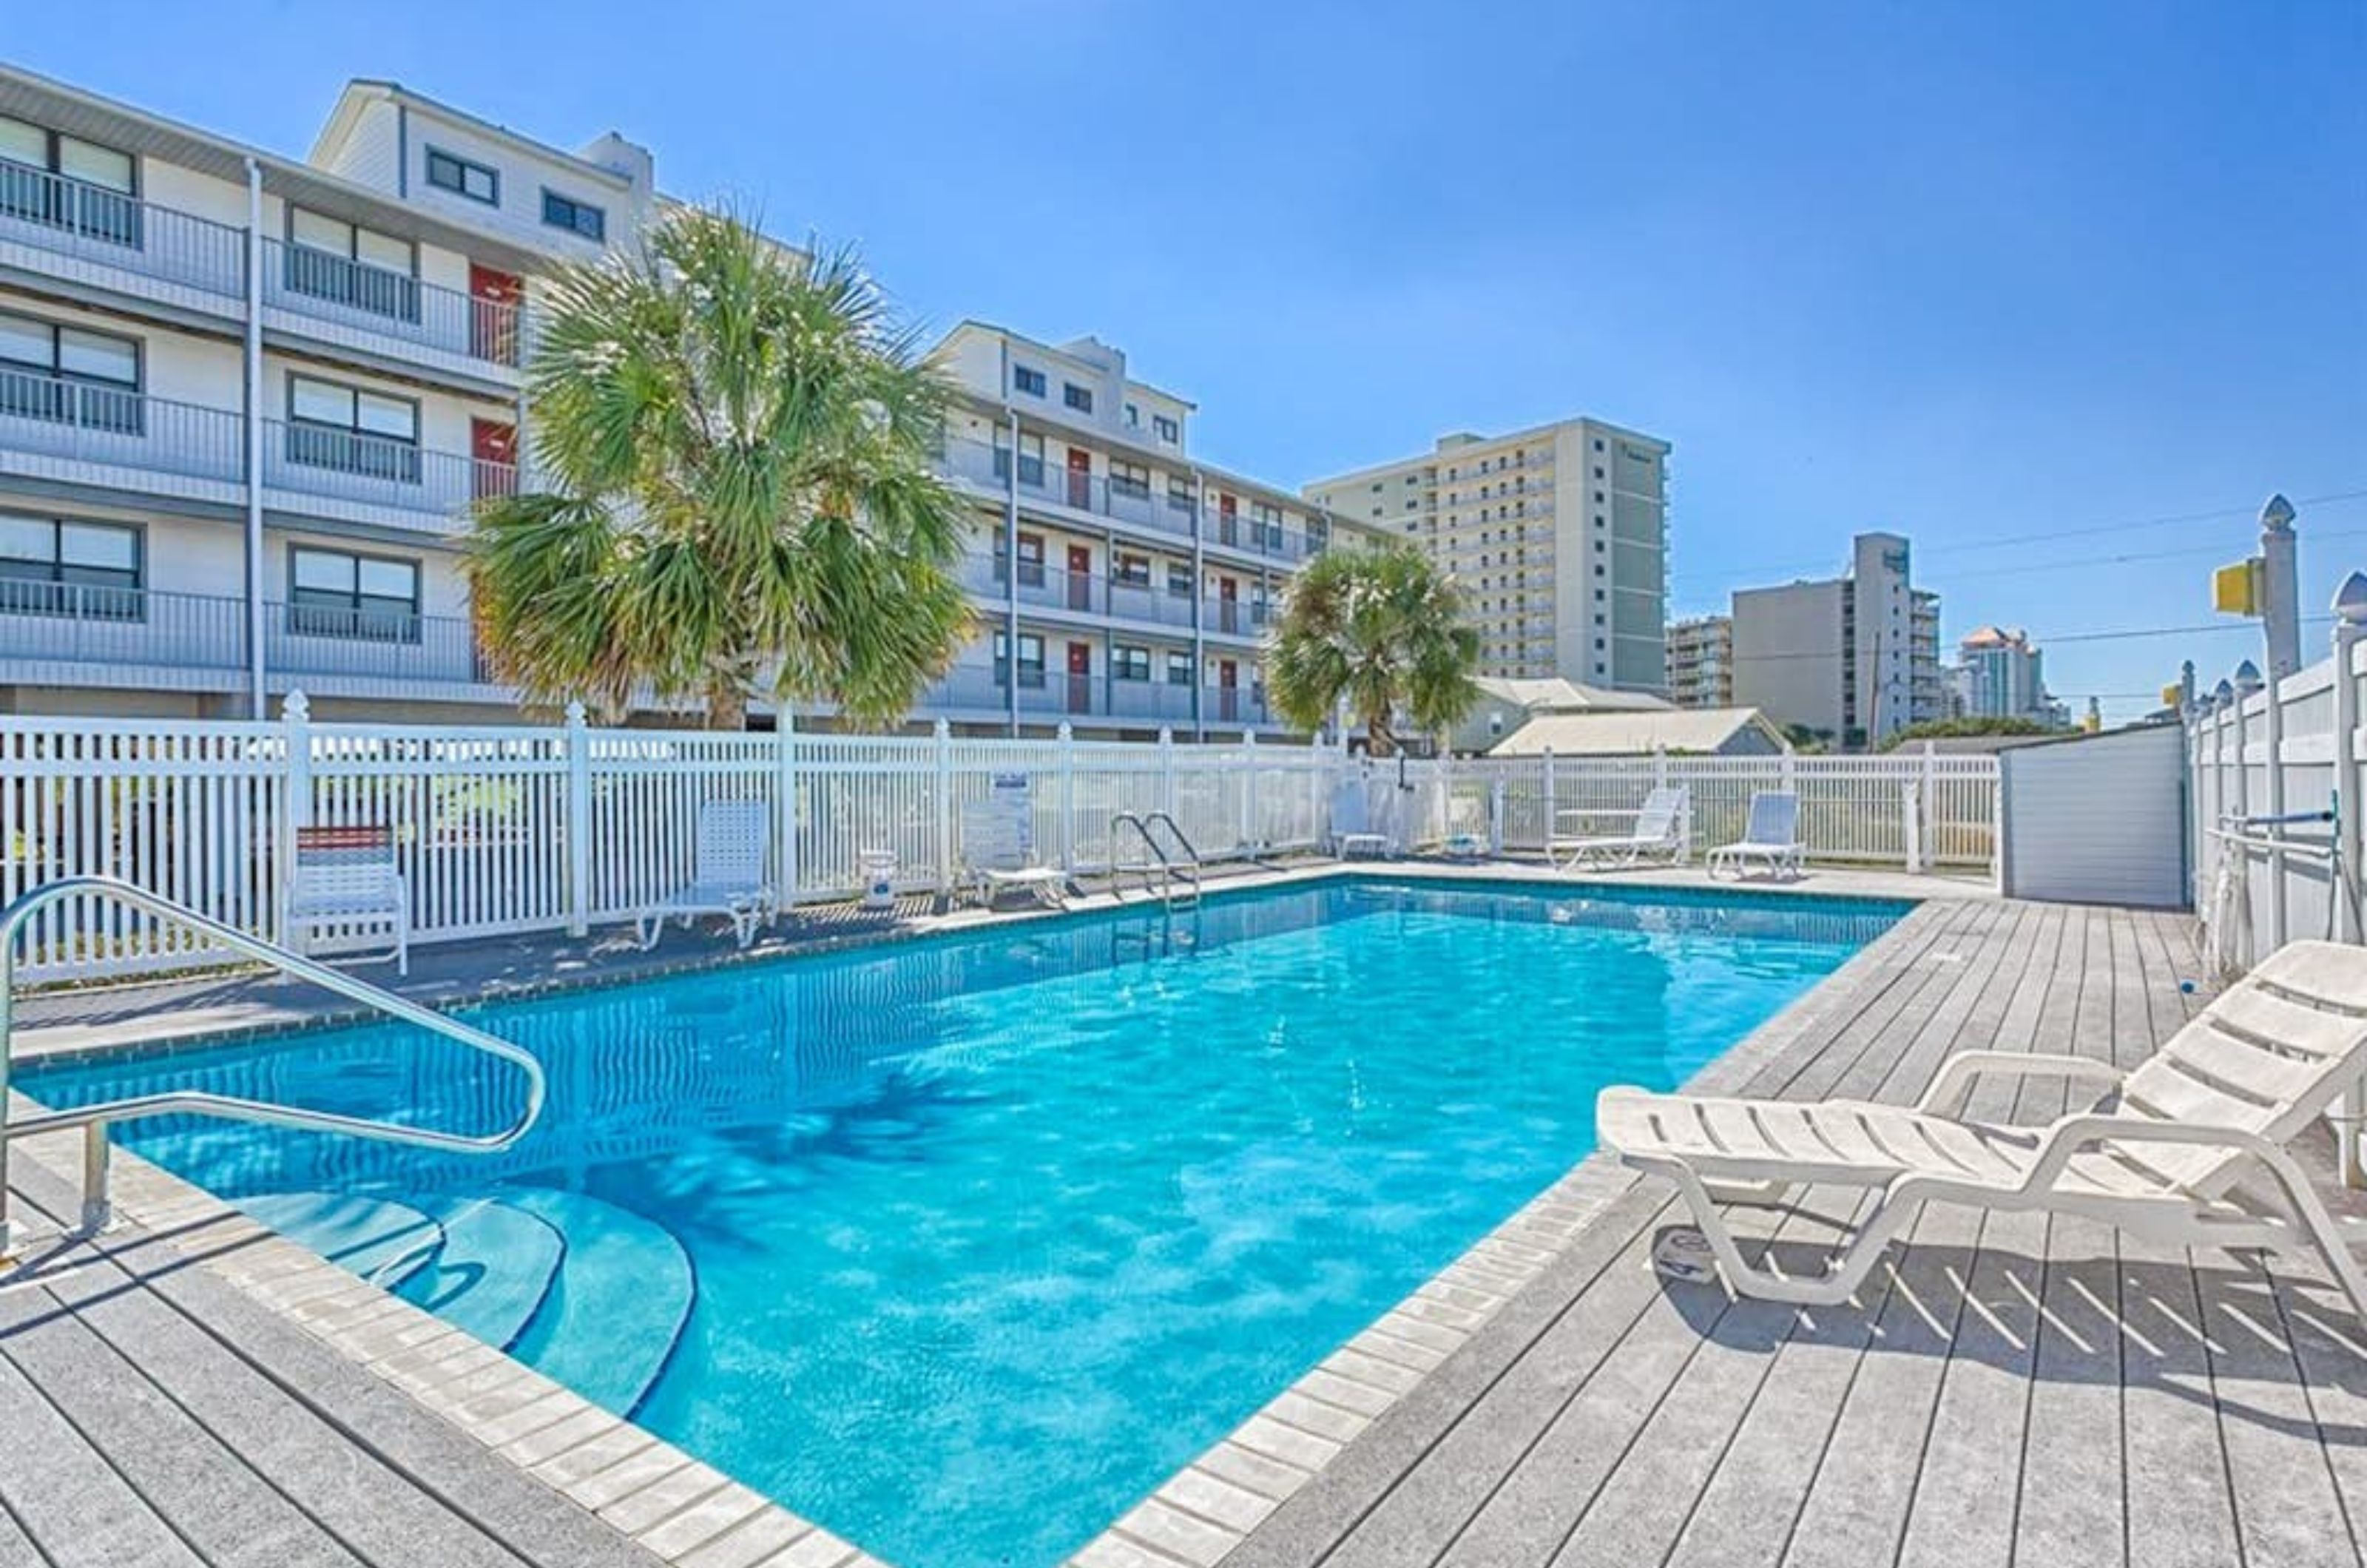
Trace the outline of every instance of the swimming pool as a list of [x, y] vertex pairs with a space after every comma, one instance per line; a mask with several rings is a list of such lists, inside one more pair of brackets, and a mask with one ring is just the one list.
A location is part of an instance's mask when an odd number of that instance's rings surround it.
[[[1198, 913], [1076, 916], [487, 1007], [468, 1015], [549, 1065], [551, 1100], [539, 1127], [506, 1154], [477, 1159], [243, 1124], [176, 1118], [127, 1129], [125, 1142], [902, 1568], [1054, 1563], [1457, 1255], [1591, 1149], [1593, 1094], [1612, 1081], [1673, 1087], [1886, 929], [1908, 906], [1873, 901], [1347, 879], [1209, 899]], [[483, 1131], [513, 1114], [515, 1076], [419, 1032], [393, 1026], [333, 1030], [197, 1052], [27, 1069], [18, 1087], [54, 1106], [177, 1085]]]

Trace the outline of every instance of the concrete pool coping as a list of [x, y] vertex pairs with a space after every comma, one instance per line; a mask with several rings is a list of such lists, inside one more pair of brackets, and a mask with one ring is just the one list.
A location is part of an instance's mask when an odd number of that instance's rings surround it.
[[[118, 1151], [115, 1192], [124, 1219], [164, 1236], [196, 1238], [184, 1248], [196, 1260], [362, 1365], [663, 1560], [696, 1568], [881, 1568], [878, 1560], [509, 1357], [246, 1217], [222, 1200], [126, 1151]], [[1591, 1220], [1634, 1179], [1600, 1154], [1589, 1156], [1112, 1523], [1070, 1559], [1082, 1568], [1207, 1568], [1328, 1466], [1371, 1422], [1398, 1403], [1583, 1233]], [[1984, 889], [1938, 878], [1824, 872], [1795, 883], [1747, 885], [1806, 897], [1913, 899], [1919, 907], [1694, 1077], [1695, 1089], [1731, 1087], [1849, 999], [1886, 951], [1912, 936], [1937, 901], [1983, 896]], [[256, 1005], [250, 1000], [226, 1020], [221, 1008], [183, 1012], [214, 1026], [126, 1029], [120, 1020], [74, 1024], [69, 1010], [38, 1033], [24, 1060], [187, 1049], [345, 1022], [344, 1008]], [[594, 966], [542, 985], [421, 998], [438, 1005], [505, 999], [814, 952], [832, 952], [963, 930], [1062, 919], [1060, 910], [941, 915], [742, 953], [684, 948], [652, 964]], [[1707, 889], [1700, 874], [1571, 877], [1504, 862], [1464, 865], [1390, 862], [1316, 864], [1230, 878], [1222, 886], [1240, 891], [1352, 878]], [[27, 1148], [44, 1168], [70, 1179], [76, 1166], [52, 1139]], [[1147, 907], [1102, 895], [1074, 901], [1069, 913]], [[120, 1001], [122, 992], [79, 991], [56, 998]]]

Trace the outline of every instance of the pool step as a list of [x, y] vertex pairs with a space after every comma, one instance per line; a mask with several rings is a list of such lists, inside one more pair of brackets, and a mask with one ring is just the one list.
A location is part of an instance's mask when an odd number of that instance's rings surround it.
[[429, 1260], [411, 1273], [394, 1292], [496, 1348], [506, 1347], [520, 1336], [554, 1285], [566, 1247], [558, 1231], [543, 1218], [510, 1203], [506, 1190], [483, 1194], [414, 1200], [418, 1207], [439, 1224], [445, 1239]]
[[687, 1254], [672, 1233], [651, 1220], [587, 1194], [545, 1188], [508, 1187], [497, 1190], [501, 1200], [545, 1221], [565, 1241], [557, 1278], [523, 1333], [508, 1348], [516, 1358], [617, 1416], [629, 1416], [657, 1381], [684, 1330], [696, 1297], [696, 1278]]
[[423, 1269], [444, 1241], [444, 1232], [437, 1220], [418, 1207], [394, 1200], [359, 1195], [303, 1190], [254, 1195], [232, 1200], [235, 1208], [383, 1289], [394, 1290]]

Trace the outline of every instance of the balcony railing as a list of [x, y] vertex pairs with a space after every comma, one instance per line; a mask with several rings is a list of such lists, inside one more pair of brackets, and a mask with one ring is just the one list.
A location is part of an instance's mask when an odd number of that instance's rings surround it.
[[[1018, 602], [1024, 607], [1112, 616], [1185, 629], [1192, 624], [1192, 604], [1189, 596], [1174, 594], [1151, 583], [1107, 579], [1097, 574], [1070, 572], [1035, 562], [1020, 562]], [[956, 575], [968, 592], [995, 604], [1008, 604], [1009, 566], [1001, 556], [975, 551], [962, 558]]]
[[478, 499], [515, 492], [516, 477], [515, 466], [425, 448], [411, 443], [334, 426], [266, 421], [265, 432], [265, 482], [267, 488], [455, 519]]
[[196, 479], [240, 483], [244, 474], [243, 426], [239, 414], [58, 378], [0, 370], [0, 456], [21, 453], [68, 463], [125, 468]]
[[[1025, 665], [1020, 671], [1018, 705], [1022, 719], [1041, 723], [1100, 718], [1178, 726], [1194, 723], [1195, 697], [1200, 706], [1198, 721], [1208, 725], [1255, 726], [1274, 723], [1262, 689], [1251, 687], [1192, 686], [1158, 680], [1110, 680], [1101, 671], [1082, 677]], [[1008, 714], [1012, 696], [993, 664], [969, 658], [959, 662], [924, 693], [915, 713], [923, 718], [937, 713]]]
[[1110, 716], [1150, 720], [1167, 724], [1188, 723], [1193, 718], [1194, 687], [1159, 680], [1118, 680], [1112, 682], [1108, 692]]
[[352, 330], [396, 338], [413, 344], [493, 366], [516, 367], [526, 352], [523, 313], [516, 304], [486, 299], [310, 246], [265, 241], [265, 299], [268, 305]]
[[[232, 677], [246, 669], [246, 604], [240, 598], [0, 578], [0, 659], [177, 671], [210, 671]], [[334, 677], [434, 683], [488, 683], [492, 680], [467, 619], [317, 605], [265, 604], [265, 664], [269, 673], [311, 678]]]
[[245, 231], [141, 200], [101, 186], [0, 159], [0, 241], [15, 241], [83, 264], [116, 268], [235, 299], [244, 297]]
[[[1205, 540], [1292, 563], [1305, 560], [1321, 548], [1318, 536], [1277, 524], [1210, 511], [1166, 488], [1171, 475], [1155, 469], [1148, 484], [1066, 468], [1057, 461], [1023, 454], [1017, 460], [1017, 489], [1023, 499], [1188, 537], [1197, 532]], [[942, 472], [989, 491], [1002, 491], [1012, 487], [1012, 458], [1010, 448], [953, 439], [946, 443], [941, 458]]]

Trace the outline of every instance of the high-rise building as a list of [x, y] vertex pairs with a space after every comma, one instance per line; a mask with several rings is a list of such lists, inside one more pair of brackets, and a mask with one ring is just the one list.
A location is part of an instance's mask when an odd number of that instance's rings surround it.
[[1776, 721], [1847, 748], [1869, 746], [1909, 725], [1942, 716], [1946, 700], [1938, 658], [1939, 596], [1911, 586], [1908, 541], [1893, 534], [1863, 534], [1853, 539], [1851, 570], [1839, 578], [1736, 592], [1732, 599], [1733, 698], [1738, 705], [1759, 707]]
[[2041, 651], [2022, 630], [1987, 626], [1968, 634], [1960, 643], [1961, 690], [1966, 715], [1973, 716], [2025, 718], [2054, 725], [2059, 706], [2049, 698], [2044, 685]]
[[1559, 677], [1597, 686], [1661, 694], [1667, 689], [1666, 607], [1668, 442], [1595, 420], [1578, 418], [1501, 436], [1457, 434], [1440, 438], [1432, 452], [1309, 483], [1302, 493], [1337, 516], [1421, 545], [1458, 579], [1482, 635], [1482, 673], [1509, 678]]
[[[559, 263], [596, 258], [666, 209], [651, 152], [612, 134], [568, 152], [386, 82], [348, 84], [307, 158], [283, 157], [27, 73], [0, 67], [0, 711], [235, 716], [302, 687], [320, 716], [500, 720], [515, 715], [518, 692], [493, 678], [475, 636], [459, 555], [471, 503], [534, 483], [522, 380], [546, 279]], [[962, 570], [986, 631], [914, 714], [979, 729], [1143, 734], [1274, 728], [1258, 671], [1258, 643], [1279, 581], [1331, 536], [1329, 519], [1293, 493], [1213, 469], [1186, 455], [1192, 404], [1127, 378], [1123, 355], [1088, 338], [1054, 347], [968, 322], [940, 345], [963, 390], [944, 472], [976, 496], [981, 529]]]
[[1668, 628], [1669, 697], [1680, 705], [1691, 707], [1727, 707], [1734, 705], [1732, 616], [1712, 615], [1673, 621]]

